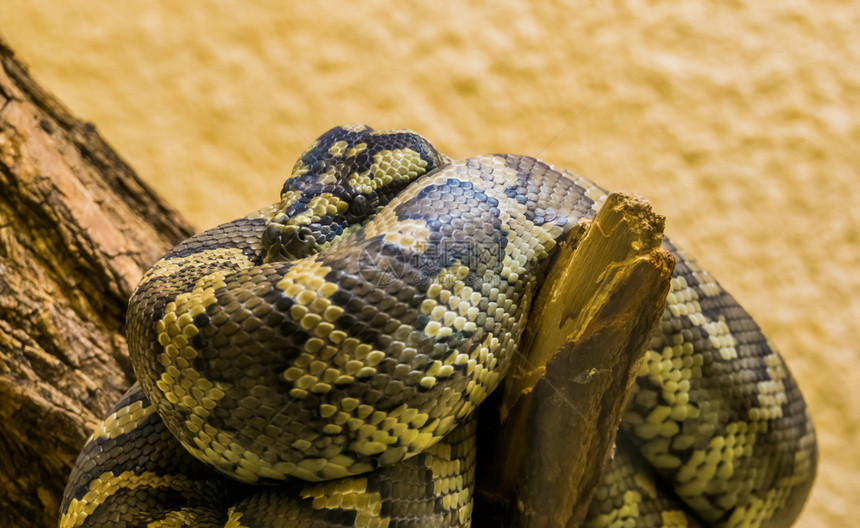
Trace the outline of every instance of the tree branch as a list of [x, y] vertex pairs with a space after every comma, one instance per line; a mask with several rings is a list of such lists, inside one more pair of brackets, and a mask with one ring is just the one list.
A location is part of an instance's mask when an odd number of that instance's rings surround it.
[[194, 231], [187, 222], [159, 198], [106, 143], [92, 125], [79, 120], [53, 96], [38, 85], [0, 37], [0, 422], [0, 447], [8, 456], [6, 464], [0, 464], [0, 523], [4, 526], [56, 526], [60, 499], [69, 471], [93, 426], [133, 380], [123, 329], [127, 299], [142, 273], [170, 247]]

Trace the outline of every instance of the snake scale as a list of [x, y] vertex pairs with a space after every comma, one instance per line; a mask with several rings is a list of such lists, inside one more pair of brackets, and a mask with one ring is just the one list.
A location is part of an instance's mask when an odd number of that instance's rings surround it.
[[[328, 131], [308, 147], [285, 182], [278, 203], [195, 236], [176, 246], [144, 275], [130, 301], [127, 323], [128, 344], [138, 380], [91, 435], [74, 467], [62, 501], [60, 526], [392, 527], [470, 526], [474, 485], [476, 409], [500, 382], [517, 348], [531, 302], [555, 246], [580, 220], [592, 217], [608, 193], [580, 176], [529, 157], [505, 154], [451, 161], [420, 136], [408, 131], [375, 131], [363, 125], [345, 125]], [[650, 341], [612, 459], [595, 493], [586, 524], [589, 528], [641, 526], [788, 526], [796, 518], [811, 488], [817, 461], [815, 434], [805, 403], [784, 362], [747, 313], [695, 261], [666, 240], [677, 262], [664, 315]]]

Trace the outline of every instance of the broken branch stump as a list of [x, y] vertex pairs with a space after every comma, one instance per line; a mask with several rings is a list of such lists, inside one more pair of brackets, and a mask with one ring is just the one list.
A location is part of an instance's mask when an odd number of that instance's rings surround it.
[[482, 452], [478, 459], [492, 462], [479, 464], [476, 515], [484, 521], [476, 526], [576, 528], [584, 520], [593, 490], [613, 447], [616, 432], [651, 331], [662, 314], [674, 265], [672, 255], [660, 248], [664, 223], [644, 200], [612, 193], [593, 220], [563, 244], [534, 303], [522, 344], [504, 384], [497, 415], [483, 420], [482, 434], [497, 429], [493, 439], [479, 438], [479, 445], [493, 453]]

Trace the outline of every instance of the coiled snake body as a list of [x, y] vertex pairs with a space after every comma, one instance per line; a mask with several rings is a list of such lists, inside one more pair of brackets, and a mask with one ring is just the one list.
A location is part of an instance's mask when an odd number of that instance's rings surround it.
[[[374, 131], [362, 125], [348, 125], [328, 131], [304, 152], [284, 186], [279, 203], [196, 236], [177, 246], [146, 273], [129, 303], [128, 343], [139, 381], [110, 412], [86, 444], [72, 472], [61, 507], [61, 526], [469, 526], [474, 475], [474, 411], [501, 379], [518, 344], [540, 276], [556, 243], [581, 219], [594, 215], [608, 193], [587, 180], [529, 157], [499, 154], [452, 162], [419, 135], [406, 131]], [[816, 464], [815, 434], [800, 392], [784, 363], [745, 311], [706, 273], [667, 240], [677, 262], [664, 317], [651, 341], [623, 427], [625, 434], [590, 507], [588, 526], [685, 526], [703, 522], [733, 526], [785, 526], [795, 519], [811, 486]]]

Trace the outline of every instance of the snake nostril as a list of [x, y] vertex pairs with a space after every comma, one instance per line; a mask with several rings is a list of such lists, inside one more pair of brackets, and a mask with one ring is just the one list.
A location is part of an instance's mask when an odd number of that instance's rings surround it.
[[295, 237], [295, 241], [300, 243], [303, 245], [311, 244], [315, 242], [315, 237], [313, 231], [307, 227], [303, 227], [296, 232]]
[[310, 254], [317, 241], [313, 230], [305, 226], [285, 225], [278, 223], [272, 222], [264, 230], [261, 243], [265, 253], [264, 262], [271, 262], [301, 258]]
[[311, 253], [316, 241], [313, 231], [309, 227], [286, 226], [282, 226], [276, 252], [284, 259], [289, 260], [305, 257]]

